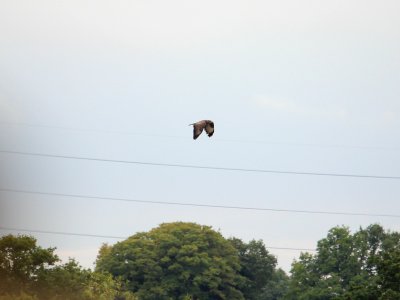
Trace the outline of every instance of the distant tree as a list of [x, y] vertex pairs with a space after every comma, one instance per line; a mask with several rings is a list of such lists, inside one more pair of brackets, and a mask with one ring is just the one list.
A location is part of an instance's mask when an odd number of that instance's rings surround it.
[[272, 295], [273, 291], [269, 295], [268, 290], [273, 288], [272, 280], [283, 280], [284, 277], [279, 277], [283, 273], [275, 274], [276, 270], [275, 269], [277, 261], [275, 257], [268, 252], [264, 244], [261, 240], [258, 241], [252, 240], [248, 244], [237, 238], [231, 238], [230, 241], [237, 250], [241, 267], [240, 273], [245, 279], [241, 288], [245, 298], [249, 300], [260, 300], [273, 299]]
[[130, 300], [137, 299], [132, 293], [125, 291], [121, 280], [113, 278], [110, 274], [102, 273], [98, 273], [83, 269], [74, 259], [62, 265], [54, 265], [60, 260], [54, 253], [55, 248], [44, 249], [36, 245], [36, 239], [29, 236], [18, 236], [8, 235], [0, 238], [0, 300], [32, 300], [41, 299], [48, 300], [68, 299], [72, 300], [77, 299], [89, 300], [100, 299], [123, 299]]
[[64, 264], [56, 266], [54, 268], [41, 272], [38, 277], [37, 289], [40, 299], [59, 299], [66, 298], [72, 300], [77, 299], [81, 299], [83, 291], [85, 290], [85, 286], [89, 279], [90, 274], [90, 270], [85, 270], [81, 268], [75, 260], [71, 260]]
[[376, 271], [380, 277], [379, 283], [382, 287], [382, 294], [380, 299], [384, 300], [395, 299], [400, 299], [400, 240], [399, 233], [392, 233], [391, 239], [382, 245], [383, 250], [381, 254], [377, 260], [377, 266]]
[[106, 245], [101, 248], [96, 265], [96, 271], [106, 271], [128, 283], [129, 289], [138, 295], [139, 299], [155, 299], [159, 300], [170, 299], [244, 299], [240, 287], [244, 279], [239, 273], [240, 263], [236, 250], [222, 235], [209, 227], [191, 223], [176, 222], [176, 223], [163, 224], [149, 232], [136, 234], [125, 240], [116, 244], [110, 248]]
[[0, 294], [5, 293], [18, 293], [31, 289], [36, 282], [38, 274], [42, 272], [60, 260], [58, 258], [54, 253], [55, 248], [50, 248], [44, 249], [36, 245], [36, 239], [32, 237], [23, 235], [19, 236], [7, 235], [0, 238]]
[[36, 292], [40, 299], [47, 300], [63, 299], [76, 300], [97, 300], [120, 299], [131, 300], [136, 299], [133, 294], [124, 290], [122, 281], [117, 278], [113, 279], [112, 275], [107, 273], [93, 272], [88, 269], [83, 269], [75, 260], [71, 259], [66, 263], [45, 271], [39, 274]]
[[327, 237], [319, 241], [316, 254], [302, 253], [298, 261], [293, 262], [288, 293], [285, 299], [305, 299], [310, 300], [315, 299], [356, 300], [399, 299], [400, 285], [399, 277], [400, 271], [400, 239], [398, 233], [385, 232], [381, 226], [374, 224], [365, 229], [361, 229], [352, 235], [347, 227], [334, 227], [328, 233]]
[[131, 292], [125, 290], [123, 282], [118, 278], [113, 279], [112, 275], [108, 273], [91, 272], [89, 278], [89, 279], [85, 285], [85, 288], [83, 292], [83, 299], [92, 300], [106, 300], [110, 299], [127, 300], [135, 300], [139, 299]]
[[263, 300], [276, 300], [283, 299], [284, 295], [286, 295], [288, 287], [289, 277], [282, 269], [275, 269], [272, 276], [271, 280], [269, 280], [267, 284], [262, 288], [261, 293], [258, 299]]

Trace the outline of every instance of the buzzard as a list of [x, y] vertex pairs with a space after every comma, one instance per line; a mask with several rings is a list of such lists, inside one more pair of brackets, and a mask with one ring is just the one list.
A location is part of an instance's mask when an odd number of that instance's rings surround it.
[[209, 120], [202, 120], [192, 124], [189, 124], [189, 126], [193, 125], [193, 139], [195, 140], [199, 137], [203, 130], [204, 129], [209, 137], [211, 137], [213, 135], [214, 131], [214, 125], [213, 121]]

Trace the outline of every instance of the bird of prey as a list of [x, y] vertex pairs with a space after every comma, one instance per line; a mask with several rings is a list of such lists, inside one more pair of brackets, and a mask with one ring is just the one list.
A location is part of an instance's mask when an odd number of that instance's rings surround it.
[[213, 121], [209, 120], [202, 120], [192, 124], [189, 124], [189, 126], [193, 125], [193, 139], [195, 140], [199, 137], [203, 130], [204, 129], [209, 137], [211, 137], [213, 135], [214, 131], [214, 125]]

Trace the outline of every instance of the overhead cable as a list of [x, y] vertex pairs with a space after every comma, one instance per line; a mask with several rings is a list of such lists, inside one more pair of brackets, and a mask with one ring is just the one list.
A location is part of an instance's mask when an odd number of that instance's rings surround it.
[[[94, 238], [120, 239], [126, 239], [129, 237], [118, 236], [102, 235], [92, 234], [80, 233], [76, 233], [60, 231], [51, 231], [45, 230], [27, 229], [10, 227], [0, 226], [0, 230], [14, 231], [21, 232], [37, 233], [52, 234], [60, 235], [73, 236], [89, 237]], [[315, 251], [315, 249], [304, 248], [286, 247], [264, 246], [269, 249], [282, 250], [304, 251]]]
[[22, 151], [0, 150], [0, 153], [7, 154], [42, 157], [62, 159], [67, 159], [91, 161], [111, 163], [128, 164], [144, 165], [148, 166], [167, 167], [194, 169], [201, 169], [221, 171], [242, 172], [265, 173], [275, 174], [296, 175], [322, 176], [355, 178], [378, 179], [390, 179], [399, 180], [400, 176], [390, 176], [376, 175], [356, 174], [334, 173], [316, 172], [292, 171], [261, 169], [238, 168], [226, 167], [207, 166], [184, 164], [176, 164], [152, 162], [141, 161], [123, 160], [88, 157], [80, 156], [62, 155], [45, 153], [29, 152]]
[[257, 207], [235, 206], [220, 205], [196, 203], [161, 201], [144, 200], [127, 198], [108, 197], [88, 195], [61, 193], [46, 192], [38, 191], [14, 189], [0, 188], [0, 191], [4, 192], [28, 194], [62, 197], [89, 199], [95, 199], [109, 201], [114, 201], [129, 202], [149, 204], [171, 205], [180, 206], [226, 209], [244, 210], [255, 211], [265, 211], [287, 213], [319, 214], [332, 215], [360, 216], [369, 217], [381, 217], [400, 218], [400, 215], [394, 214], [362, 213], [364, 212], [347, 212], [329, 211], [307, 210], [281, 209]]
[[[40, 124], [23, 123], [9, 122], [0, 121], [0, 124], [38, 128], [48, 129], [63, 130], [77, 132], [84, 132], [102, 134], [113, 134], [126, 135], [150, 137], [179, 139], [191, 141], [187, 136], [168, 135], [162, 134], [149, 133], [126, 131], [117, 130], [97, 129], [92, 129], [68, 127]], [[218, 142], [241, 143], [252, 143], [259, 144], [280, 145], [284, 146], [307, 147], [334, 148], [364, 149], [365, 150], [389, 150], [398, 151], [400, 147], [392, 146], [393, 147], [385, 146], [377, 146], [355, 145], [331, 144], [302, 143], [296, 142], [282, 142], [262, 140], [251, 140], [237, 139], [221, 138], [215, 137], [214, 140]]]

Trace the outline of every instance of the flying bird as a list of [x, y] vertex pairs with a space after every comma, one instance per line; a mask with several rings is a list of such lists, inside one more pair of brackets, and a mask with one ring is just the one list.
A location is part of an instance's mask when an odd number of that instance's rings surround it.
[[211, 137], [214, 133], [214, 122], [210, 120], [202, 120], [192, 124], [189, 124], [189, 126], [193, 125], [193, 139], [195, 140], [199, 137], [203, 130], [204, 129], [209, 137]]

